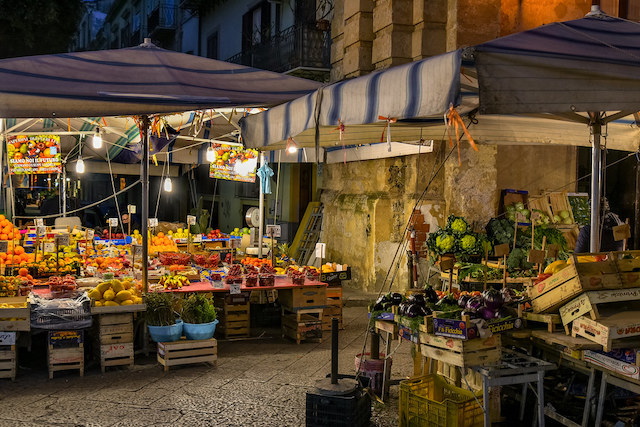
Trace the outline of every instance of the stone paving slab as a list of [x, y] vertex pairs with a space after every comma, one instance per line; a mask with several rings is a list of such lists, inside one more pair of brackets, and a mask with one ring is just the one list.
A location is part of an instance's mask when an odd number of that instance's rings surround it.
[[[176, 367], [165, 373], [155, 361], [154, 353], [147, 358], [137, 358], [134, 368], [113, 368], [102, 374], [98, 367], [89, 368], [83, 378], [72, 372], [56, 374], [54, 380], [48, 380], [45, 369], [21, 370], [15, 383], [0, 379], [0, 426], [112, 426], [116, 427], [169, 425], [176, 426], [304, 426], [306, 391], [313, 390], [317, 380], [325, 377], [330, 371], [330, 334], [326, 332], [322, 343], [302, 343], [298, 345], [281, 337], [278, 330], [267, 330], [261, 339], [218, 341], [218, 367], [205, 364]], [[354, 356], [361, 352], [368, 319], [365, 307], [357, 306], [344, 308], [344, 329], [340, 334], [339, 371], [343, 374], [355, 374]], [[397, 388], [392, 388], [391, 398], [386, 406], [374, 404], [372, 426], [395, 426], [398, 418]], [[409, 343], [399, 347], [394, 356], [392, 373], [397, 377], [410, 375], [412, 367]]]

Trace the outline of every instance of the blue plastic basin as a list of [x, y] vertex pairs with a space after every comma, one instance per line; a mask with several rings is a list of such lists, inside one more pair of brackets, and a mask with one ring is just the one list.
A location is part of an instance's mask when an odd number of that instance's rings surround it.
[[212, 338], [215, 332], [216, 326], [219, 322], [217, 319], [210, 323], [198, 324], [184, 323], [183, 330], [185, 337], [190, 340], [197, 340], [208, 339]]
[[179, 340], [181, 338], [183, 331], [183, 321], [179, 319], [180, 320], [176, 320], [176, 324], [167, 326], [152, 326], [148, 325], [148, 329], [150, 334], [151, 339], [155, 342], [171, 342]]

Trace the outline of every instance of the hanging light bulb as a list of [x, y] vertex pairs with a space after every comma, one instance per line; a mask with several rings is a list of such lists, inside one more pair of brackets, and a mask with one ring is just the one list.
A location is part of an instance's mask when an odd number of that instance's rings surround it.
[[98, 130], [96, 134], [94, 134], [92, 141], [93, 148], [96, 149], [100, 149], [102, 146], [102, 140], [100, 128], [98, 128]]
[[293, 154], [297, 152], [298, 148], [296, 143], [294, 139], [291, 137], [289, 137], [287, 141], [286, 150], [289, 154]]
[[85, 167], [84, 162], [81, 156], [78, 156], [76, 163], [76, 172], [80, 174], [84, 173], [85, 171]]
[[206, 153], [206, 160], [211, 163], [211, 162], [215, 161], [215, 157], [216, 157], [215, 151], [211, 145], [207, 148]]
[[172, 190], [172, 182], [170, 177], [167, 177], [164, 182], [164, 191], [167, 192], [171, 192]]
[[297, 152], [297, 147], [295, 145], [291, 145], [288, 149], [288, 153], [293, 154]]

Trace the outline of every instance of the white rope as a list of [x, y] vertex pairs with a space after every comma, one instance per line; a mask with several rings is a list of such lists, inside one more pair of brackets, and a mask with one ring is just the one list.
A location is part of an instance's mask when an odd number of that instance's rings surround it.
[[[106, 150], [107, 160], [108, 165], [110, 174], [110, 178], [112, 186], [112, 189], [114, 196], [118, 219], [120, 224], [122, 225], [122, 219], [119, 207], [119, 205], [117, 197], [116, 187], [115, 186], [111, 163], [110, 161], [109, 150]], [[124, 232], [124, 227], [123, 230]]]
[[275, 205], [274, 214], [273, 224], [276, 225], [277, 218], [278, 202], [279, 186], [280, 178], [281, 156], [282, 152], [280, 149], [279, 153], [277, 174], [276, 183]]

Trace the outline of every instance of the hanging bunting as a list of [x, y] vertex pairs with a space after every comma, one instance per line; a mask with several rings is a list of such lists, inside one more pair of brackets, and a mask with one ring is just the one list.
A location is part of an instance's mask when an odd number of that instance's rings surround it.
[[378, 119], [381, 120], [385, 120], [386, 122], [381, 137], [381, 143], [384, 142], [384, 138], [385, 132], [386, 130], [388, 148], [388, 152], [391, 152], [391, 141], [390, 124], [398, 122], [397, 121], [397, 119], [392, 117], [379, 116]]
[[343, 141], [343, 137], [345, 130], [345, 126], [341, 119], [338, 119], [338, 127], [337, 127], [333, 130], [331, 132], [335, 131], [339, 131], [339, 140], [342, 146], [344, 155], [343, 162], [346, 166], [346, 148]]
[[456, 142], [458, 154], [459, 166], [461, 166], [460, 139], [460, 129], [466, 137], [471, 147], [476, 151], [478, 151], [477, 145], [468, 130], [464, 122], [459, 114], [451, 104], [449, 109], [445, 116], [445, 121], [451, 149], [453, 146], [452, 131], [451, 127], [455, 127]]

